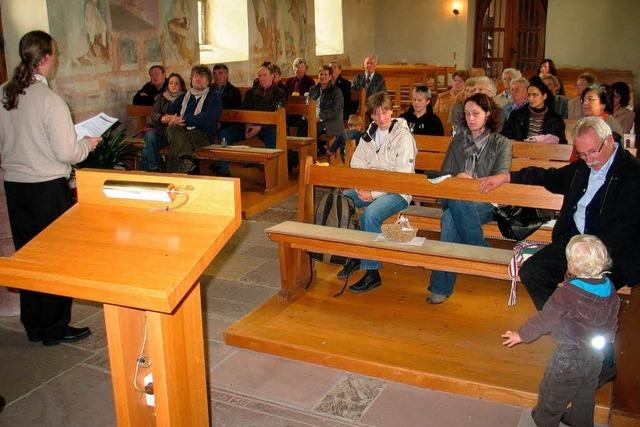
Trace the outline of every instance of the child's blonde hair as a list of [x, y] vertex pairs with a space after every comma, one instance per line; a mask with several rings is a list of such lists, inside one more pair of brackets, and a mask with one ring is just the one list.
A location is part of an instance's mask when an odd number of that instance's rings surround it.
[[350, 114], [348, 118], [348, 120], [347, 124], [350, 130], [351, 129], [361, 129], [362, 125], [363, 124], [362, 119], [359, 115], [355, 114]]
[[583, 234], [585, 235], [577, 235], [571, 238], [566, 248], [566, 254], [568, 269], [569, 273], [577, 277], [586, 278], [594, 278], [601, 279], [608, 271], [612, 264], [612, 261], [606, 247], [602, 241], [595, 236]]

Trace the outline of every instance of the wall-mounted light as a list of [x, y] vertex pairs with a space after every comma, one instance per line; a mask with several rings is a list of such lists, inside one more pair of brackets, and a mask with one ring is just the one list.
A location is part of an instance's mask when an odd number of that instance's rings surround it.
[[452, 7], [452, 11], [455, 16], [459, 15], [461, 6], [459, 2], [453, 2]]

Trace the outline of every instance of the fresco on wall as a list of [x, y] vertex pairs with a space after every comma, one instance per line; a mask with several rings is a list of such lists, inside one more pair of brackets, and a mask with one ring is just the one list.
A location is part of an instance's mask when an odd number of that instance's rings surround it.
[[122, 111], [133, 95], [148, 79], [147, 69], [154, 64], [163, 64], [168, 70], [186, 73], [199, 58], [195, 24], [196, 20], [195, 1], [187, 0], [47, 0], [50, 32], [58, 42], [59, 52], [59, 64], [55, 85], [56, 89], [68, 102], [76, 119], [80, 119], [102, 110], [116, 114]]

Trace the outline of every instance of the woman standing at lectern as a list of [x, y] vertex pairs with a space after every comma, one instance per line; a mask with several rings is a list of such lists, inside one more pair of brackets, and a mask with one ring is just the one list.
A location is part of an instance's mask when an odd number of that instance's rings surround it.
[[[72, 206], [73, 202], [67, 182], [71, 171], [71, 165], [84, 160], [100, 141], [101, 137], [86, 137], [78, 142], [69, 109], [63, 99], [49, 88], [47, 78], [52, 76], [56, 63], [55, 42], [49, 34], [41, 31], [32, 31], [22, 36], [19, 45], [20, 64], [16, 67], [12, 79], [0, 88], [2, 103], [0, 110], [0, 152], [9, 217], [15, 247], [17, 251]], [[20, 294], [21, 321], [25, 328], [29, 340], [49, 346], [64, 342], [78, 341], [90, 335], [89, 327], [75, 328], [70, 326], [72, 298], [22, 290]]]

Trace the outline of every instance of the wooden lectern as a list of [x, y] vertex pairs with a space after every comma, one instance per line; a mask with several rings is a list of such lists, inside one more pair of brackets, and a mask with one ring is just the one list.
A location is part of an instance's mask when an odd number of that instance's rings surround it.
[[[241, 223], [240, 188], [239, 179], [110, 171], [82, 170], [77, 173], [78, 203], [10, 258], [0, 258], [0, 283], [16, 288], [50, 293], [103, 303], [118, 426], [209, 426], [199, 277]], [[174, 185], [178, 190], [190, 187], [187, 202], [173, 211], [149, 210], [166, 206], [166, 202], [120, 199], [108, 199], [101, 189], [106, 180], [165, 183]], [[152, 373], [155, 408], [146, 404], [143, 379], [148, 373]], [[141, 350], [149, 358], [150, 366], [138, 364]], [[184, 194], [177, 194], [172, 206], [179, 204]]]

